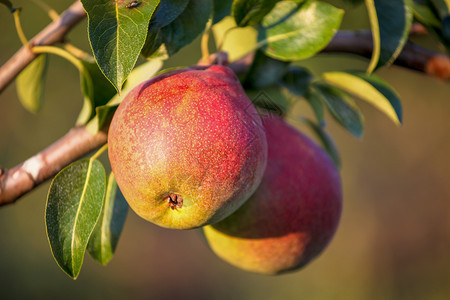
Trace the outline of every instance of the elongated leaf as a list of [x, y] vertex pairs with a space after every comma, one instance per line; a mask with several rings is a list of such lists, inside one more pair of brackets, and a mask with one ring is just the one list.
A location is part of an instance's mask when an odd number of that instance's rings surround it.
[[352, 72], [354, 73], [340, 72], [329, 72], [323, 74], [323, 78], [328, 82], [343, 89], [352, 94], [372, 104], [389, 117], [395, 124], [400, 125], [402, 121], [402, 109], [399, 97], [393, 89], [388, 84], [378, 77], [374, 75], [367, 75], [362, 73]]
[[273, 8], [278, 1], [276, 0], [234, 0], [232, 7], [232, 14], [238, 26], [243, 27], [250, 25], [254, 25], [260, 23], [264, 16], [268, 14]]
[[366, 1], [369, 12], [374, 42], [374, 49], [372, 59], [368, 71], [369, 74], [376, 68], [386, 65], [390, 65], [398, 56], [407, 40], [413, 17], [412, 0], [402, 0], [396, 1], [386, 0]]
[[34, 60], [17, 76], [16, 83], [16, 87], [19, 99], [23, 106], [29, 111], [33, 113], [37, 113], [41, 108], [44, 101], [44, 97], [45, 85], [48, 63], [48, 54], [41, 54]]
[[103, 0], [81, 0], [82, 3], [88, 15], [88, 22], [89, 40], [98, 64], [105, 75], [120, 93], [122, 85], [134, 66], [145, 41], [149, 21], [160, 0], [125, 1]]
[[228, 52], [230, 62], [233, 61], [254, 50], [257, 42], [257, 32], [255, 28], [250, 26], [243, 28], [236, 28], [236, 25], [232, 17], [226, 17], [220, 22], [213, 26], [212, 29], [214, 35], [214, 39], [217, 47], [221, 46], [221, 50]]
[[281, 84], [290, 92], [295, 95], [303, 97], [307, 94], [309, 90], [309, 86], [313, 78], [312, 74], [305, 68], [297, 66], [290, 66], [287, 71], [285, 75], [283, 76]]
[[374, 0], [365, 0], [366, 6], [368, 11], [371, 28], [372, 33], [373, 45], [373, 50], [371, 60], [368, 67], [367, 71], [369, 74], [373, 72], [378, 64], [380, 57], [381, 45], [380, 30], [378, 18], [377, 13], [375, 6]]
[[323, 104], [321, 100], [321, 96], [315, 91], [311, 88], [307, 94], [306, 94], [305, 98], [311, 107], [320, 126], [324, 125], [324, 111]]
[[341, 125], [349, 131], [350, 133], [359, 138], [362, 136], [363, 130], [363, 124], [364, 122], [363, 117], [358, 107], [352, 98], [338, 88], [322, 83], [314, 83], [313, 87], [318, 93], [322, 98], [327, 106], [331, 114], [338, 122]]
[[90, 238], [87, 248], [90, 255], [97, 261], [103, 265], [105, 265], [112, 259], [125, 221], [128, 209], [128, 205], [118, 187], [113, 173], [111, 173], [108, 179], [104, 203], [100, 217]]
[[436, 27], [440, 27], [441, 23], [438, 16], [435, 13], [428, 4], [429, 4], [429, 2], [424, 0], [414, 0], [413, 5], [414, 17], [420, 22], [424, 25], [429, 26]]
[[270, 13], [264, 17], [261, 27], [258, 32], [258, 40], [266, 54], [275, 58], [286, 60], [298, 60], [308, 58], [324, 48], [329, 43], [339, 27], [343, 16], [343, 10], [337, 8], [327, 3], [311, 1], [298, 1], [280, 1]]
[[188, 4], [190, 0], [161, 0], [156, 12], [154, 14], [150, 21], [149, 27], [156, 27], [160, 28], [166, 26], [172, 22], [184, 11]]
[[253, 62], [247, 75], [244, 85], [247, 88], [260, 89], [271, 85], [278, 84], [281, 79], [287, 71], [290, 62], [281, 61], [267, 56], [261, 51], [257, 51], [254, 58]]
[[427, 31], [431, 33], [446, 47], [447, 51], [450, 51], [450, 38], [448, 32], [449, 31], [448, 26], [450, 26], [448, 19], [448, 17], [441, 20], [441, 15], [437, 9], [431, 4], [429, 0], [414, 0], [413, 6], [414, 10], [414, 17], [422, 24], [426, 27]]
[[312, 129], [319, 139], [322, 144], [324, 148], [331, 158], [338, 169], [341, 167], [341, 161], [338, 149], [337, 148], [336, 144], [329, 134], [326, 131], [324, 127], [320, 126], [308, 119], [304, 118], [303, 121]]
[[100, 215], [105, 192], [106, 180], [105, 170], [100, 162], [96, 160], [83, 159], [76, 162], [63, 169], [53, 180], [50, 188], [47, 200], [45, 216], [47, 233], [52, 253], [57, 263], [63, 271], [75, 280], [79, 274], [83, 261], [85, 251], [90, 236]]
[[113, 97], [104, 105], [100, 106], [96, 108], [96, 114], [89, 122], [86, 127], [90, 133], [95, 134], [100, 130], [107, 120], [111, 119], [114, 113], [118, 106], [131, 90], [136, 86], [142, 82], [151, 78], [160, 70], [163, 64], [161, 60], [157, 59], [153, 59], [149, 61], [133, 69], [133, 70], [128, 77], [125, 83], [124, 88], [121, 94], [117, 94]]
[[230, 15], [233, 2], [233, 0], [213, 0], [213, 24], [215, 24], [219, 22], [225, 17], [229, 15]]
[[450, 13], [450, 0], [429, 0], [437, 13], [440, 17], [442, 19]]
[[207, 0], [203, 1], [190, 1], [182, 13], [168, 25], [163, 27], [151, 26], [148, 31], [144, 46], [141, 53], [145, 58], [165, 56], [167, 55], [171, 56], [190, 43], [201, 33], [202, 33], [208, 21], [212, 14], [213, 5], [211, 0]]

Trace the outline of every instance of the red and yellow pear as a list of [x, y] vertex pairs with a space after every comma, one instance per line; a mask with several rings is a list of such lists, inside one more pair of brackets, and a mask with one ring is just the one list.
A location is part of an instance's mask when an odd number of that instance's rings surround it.
[[212, 250], [225, 261], [245, 270], [265, 274], [277, 274], [297, 269], [307, 264], [324, 250], [334, 235], [340, 218], [342, 202], [341, 182], [339, 174], [332, 161], [324, 151], [308, 138], [279, 118], [274, 116], [263, 118], [268, 144], [268, 163], [262, 182], [256, 191], [245, 204], [233, 214], [220, 222], [203, 228], [204, 234]]
[[227, 67], [216, 65], [209, 67], [194, 67], [170, 71], [141, 84], [132, 90], [118, 107], [110, 126], [108, 137], [110, 162], [118, 184], [130, 207], [141, 217], [163, 227], [181, 229], [189, 229], [216, 222], [228, 216], [244, 203], [256, 189], [262, 179], [267, 159], [267, 143], [261, 120], [234, 73]]

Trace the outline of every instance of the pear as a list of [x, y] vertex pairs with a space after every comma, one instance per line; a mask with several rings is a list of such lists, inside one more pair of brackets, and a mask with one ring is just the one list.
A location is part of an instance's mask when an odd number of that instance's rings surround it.
[[130, 92], [119, 106], [112, 120], [108, 135], [109, 159], [119, 187], [131, 208], [141, 217], [162, 227], [180, 229], [189, 229], [220, 221], [232, 213], [245, 202], [256, 189], [262, 179], [267, 161], [267, 144], [264, 129], [260, 118], [232, 70], [224, 66], [215, 65], [208, 67], [197, 66], [167, 72], [139, 85]]
[[268, 163], [262, 182], [252, 197], [232, 215], [220, 222], [203, 228], [204, 235], [212, 250], [220, 257], [233, 265], [248, 271], [265, 274], [277, 274], [297, 269], [307, 264], [324, 250], [334, 235], [341, 215], [342, 197], [340, 176], [332, 161], [324, 151], [308, 138], [275, 115], [263, 119], [268, 145]]

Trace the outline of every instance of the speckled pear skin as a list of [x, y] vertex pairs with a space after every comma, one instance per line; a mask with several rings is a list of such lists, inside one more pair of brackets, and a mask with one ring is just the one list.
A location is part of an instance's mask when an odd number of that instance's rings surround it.
[[242, 207], [229, 217], [220, 222], [203, 228], [204, 235], [212, 250], [220, 257], [231, 264], [248, 271], [265, 274], [278, 274], [297, 269], [305, 265], [321, 253], [331, 240], [337, 228], [341, 213], [342, 197], [340, 176], [333, 163], [324, 151], [305, 136], [278, 117], [263, 118], [268, 144], [268, 164], [262, 181], [255, 193]]
[[[110, 126], [108, 137], [110, 162], [118, 184], [130, 207], [141, 217], [162, 227], [178, 229], [189, 229], [217, 222], [231, 214], [247, 200], [261, 182], [267, 160], [267, 144], [265, 134], [261, 120], [233, 72], [227, 67], [215, 65], [210, 67], [197, 67], [170, 71], [139, 85], [130, 92], [117, 109]], [[171, 204], [169, 199], [178, 200]]]

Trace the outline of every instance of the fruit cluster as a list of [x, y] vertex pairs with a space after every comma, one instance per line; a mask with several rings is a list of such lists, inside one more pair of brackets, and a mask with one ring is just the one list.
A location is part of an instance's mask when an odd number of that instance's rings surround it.
[[212, 250], [220, 257], [232, 264], [246, 270], [266, 274], [276, 274], [302, 267], [318, 255], [329, 243], [337, 227], [341, 213], [342, 199], [340, 176], [332, 161], [322, 149], [279, 117], [269, 114], [261, 117], [245, 93], [234, 73], [227, 67], [215, 65], [208, 67], [194, 67], [167, 72], [139, 85], [126, 97], [117, 110], [111, 124], [108, 137], [110, 162], [118, 184], [130, 207], [141, 217], [162, 227], [181, 229], [202, 228], [204, 235]]

